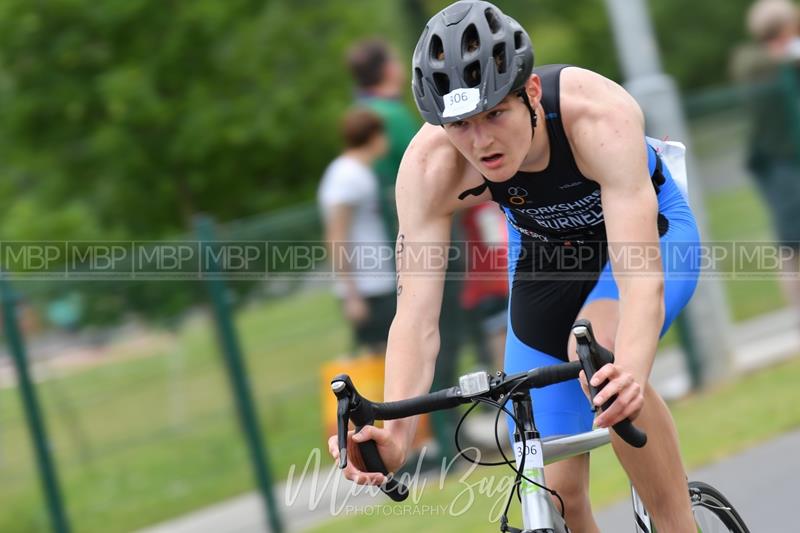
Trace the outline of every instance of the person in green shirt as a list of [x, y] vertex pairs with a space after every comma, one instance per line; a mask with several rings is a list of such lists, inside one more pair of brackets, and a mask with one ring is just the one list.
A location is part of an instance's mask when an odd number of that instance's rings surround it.
[[395, 52], [387, 42], [374, 38], [358, 42], [352, 46], [347, 55], [347, 63], [356, 85], [356, 99], [358, 104], [369, 108], [382, 118], [389, 143], [388, 153], [376, 162], [373, 167], [379, 178], [382, 192], [381, 205], [387, 229], [393, 240], [397, 232], [397, 219], [394, 198], [394, 187], [400, 163], [406, 148], [419, 129], [420, 124], [415, 116], [403, 101], [403, 91], [407, 85], [406, 73]]
[[797, 278], [797, 257], [800, 252], [800, 222], [797, 217], [800, 207], [800, 127], [796, 87], [800, 84], [800, 8], [790, 0], [757, 0], [748, 11], [747, 26], [753, 41], [739, 47], [732, 56], [731, 73], [737, 82], [756, 84], [771, 84], [780, 90], [780, 95], [773, 91], [762, 91], [750, 97], [748, 101], [752, 117], [748, 159], [748, 167], [771, 215], [778, 243], [784, 248], [782, 269], [785, 275], [781, 277], [784, 293], [796, 309], [800, 310], [800, 283]]

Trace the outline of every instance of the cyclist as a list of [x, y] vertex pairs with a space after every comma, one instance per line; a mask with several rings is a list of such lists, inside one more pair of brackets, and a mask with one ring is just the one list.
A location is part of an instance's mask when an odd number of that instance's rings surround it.
[[[438, 346], [438, 326], [444, 271], [442, 263], [420, 264], [434, 243], [446, 243], [453, 211], [489, 200], [499, 203], [508, 221], [510, 298], [504, 370], [510, 373], [577, 358], [569, 330], [575, 318], [591, 319], [598, 341], [616, 353], [616, 363], [602, 368], [593, 379], [593, 385], [607, 382], [594, 402], [599, 405], [617, 393], [615, 404], [595, 419], [578, 380], [532, 392], [538, 428], [543, 436], [588, 431], [593, 423], [606, 428], [626, 417], [634, 418], [649, 437], [647, 446], [636, 450], [614, 437], [614, 449], [661, 532], [695, 532], [675, 427], [665, 403], [647, 383], [659, 339], [694, 292], [698, 273], [690, 250], [699, 238], [691, 209], [655, 150], [646, 143], [643, 114], [633, 98], [617, 84], [591, 71], [559, 64], [533, 69], [533, 51], [528, 35], [519, 24], [487, 1], [465, 0], [446, 7], [429, 21], [414, 52], [412, 89], [417, 106], [426, 122], [405, 153], [396, 188], [400, 228], [397, 242], [398, 306], [388, 339], [385, 399], [396, 400], [426, 393], [431, 385]], [[574, 531], [597, 531], [588, 499], [589, 457], [579, 456], [546, 467], [547, 483], [563, 496], [568, 526]], [[396, 471], [403, 463], [415, 431], [415, 419], [386, 422], [382, 430], [369, 426], [350, 438], [356, 442], [374, 439], [389, 471]], [[360, 483], [381, 484], [385, 476], [365, 471], [355, 446], [345, 476]], [[333, 457], [339, 457], [334, 436], [329, 443]]]

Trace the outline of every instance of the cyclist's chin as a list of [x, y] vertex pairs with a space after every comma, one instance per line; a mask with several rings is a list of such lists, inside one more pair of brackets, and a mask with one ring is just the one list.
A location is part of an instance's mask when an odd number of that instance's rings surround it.
[[509, 162], [507, 158], [504, 157], [500, 165], [494, 165], [490, 166], [482, 164], [479, 165], [480, 173], [489, 180], [495, 182], [502, 182], [511, 178], [516, 172], [518, 168]]

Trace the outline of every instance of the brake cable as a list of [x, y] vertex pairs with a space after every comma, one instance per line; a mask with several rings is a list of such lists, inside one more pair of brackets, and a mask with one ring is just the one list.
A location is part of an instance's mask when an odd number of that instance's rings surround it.
[[[455, 443], [457, 451], [466, 461], [479, 466], [503, 466], [508, 465], [515, 473], [515, 480], [510, 492], [502, 517], [503, 522], [507, 528], [507, 515], [515, 492], [521, 501], [520, 489], [522, 479], [546, 491], [558, 499], [560, 506], [560, 513], [563, 520], [565, 517], [565, 504], [558, 492], [527, 477], [523, 473], [525, 464], [526, 454], [524, 454], [518, 471], [515, 461], [510, 461], [506, 455], [500, 442], [498, 432], [500, 415], [503, 411], [512, 419], [517, 427], [522, 427], [514, 414], [510, 412], [508, 408], [496, 401], [486, 398], [474, 397], [472, 406], [461, 416], [455, 431]], [[494, 423], [494, 435], [497, 448], [504, 460], [490, 463], [474, 459], [466, 455], [460, 444], [459, 435], [464, 422], [480, 403], [486, 404], [495, 407], [497, 411]], [[505, 397], [510, 398], [514, 392], [523, 385], [524, 380], [520, 380], [509, 392]]]

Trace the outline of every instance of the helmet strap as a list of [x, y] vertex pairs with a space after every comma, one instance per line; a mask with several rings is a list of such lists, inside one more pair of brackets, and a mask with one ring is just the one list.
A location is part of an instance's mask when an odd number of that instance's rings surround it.
[[532, 129], [531, 142], [535, 136], [535, 132], [538, 122], [538, 116], [536, 110], [532, 106], [525, 90], [521, 89], [518, 94], [529, 111]]

